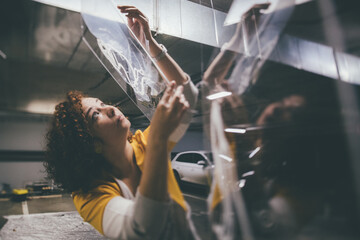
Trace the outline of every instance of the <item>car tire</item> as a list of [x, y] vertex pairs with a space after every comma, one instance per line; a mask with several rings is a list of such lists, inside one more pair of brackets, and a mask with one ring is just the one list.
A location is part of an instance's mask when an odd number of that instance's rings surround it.
[[179, 174], [176, 170], [173, 170], [175, 178], [179, 185], [180, 185], [181, 181]]

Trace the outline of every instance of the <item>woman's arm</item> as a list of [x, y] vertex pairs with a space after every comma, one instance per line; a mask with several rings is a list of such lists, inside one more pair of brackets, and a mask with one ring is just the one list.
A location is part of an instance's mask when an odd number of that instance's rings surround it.
[[166, 224], [170, 201], [169, 198], [167, 182], [168, 166], [169, 162], [168, 157], [167, 143], [171, 134], [180, 123], [182, 117], [189, 105], [182, 93], [183, 86], [176, 87], [175, 81], [172, 81], [163, 96], [158, 105], [152, 120], [152, 126], [148, 135], [146, 151], [143, 170], [137, 194], [133, 202], [122, 197], [116, 197], [110, 200], [105, 209], [103, 217], [103, 227], [105, 236], [116, 239], [157, 239], [161, 234]]
[[240, 47], [243, 41], [241, 32], [244, 24], [248, 26], [245, 30], [249, 38], [251, 38], [255, 31], [253, 24], [259, 21], [260, 11], [268, 8], [270, 4], [266, 3], [264, 4], [256, 4], [242, 16], [242, 21], [236, 25], [236, 29], [232, 37], [228, 42], [223, 45], [219, 54], [215, 58], [204, 73], [203, 80], [205, 82], [211, 87], [213, 87], [223, 82], [224, 79], [237, 55], [239, 53]]
[[148, 140], [144, 164], [144, 168], [140, 182], [139, 191], [143, 196], [160, 201], [164, 201], [168, 199], [167, 184], [168, 158], [167, 143], [172, 132], [178, 127], [183, 116], [189, 105], [182, 93], [184, 87], [180, 86], [178, 88], [173, 80], [159, 103], [152, 119], [150, 131], [148, 136]]
[[[159, 67], [169, 81], [175, 80], [177, 85], [183, 85], [184, 87], [183, 93], [186, 99], [189, 104], [189, 109], [195, 109], [198, 93], [198, 89], [194, 85], [189, 77], [174, 60], [169, 54], [162, 54], [162, 48], [152, 36], [151, 33], [148, 22], [148, 20], [144, 14], [136, 8], [132, 6], [118, 6], [122, 13], [126, 13], [128, 20], [128, 25], [137, 38], [144, 47], [147, 45], [146, 42], [148, 39], [149, 43], [149, 51], [150, 55], [154, 58], [161, 56], [157, 61]], [[185, 113], [181, 123], [177, 129], [172, 134], [169, 139], [170, 142], [175, 143], [179, 141], [186, 131], [190, 123], [192, 115], [191, 111], [187, 111], [187, 113]]]
[[[142, 45], [146, 48], [146, 40], [149, 41], [149, 53], [151, 57], [155, 58], [161, 55], [162, 49], [159, 43], [152, 37], [147, 17], [143, 14], [140, 10], [133, 6], [118, 6], [121, 12], [127, 14], [128, 21], [128, 25]], [[157, 63], [159, 67], [163, 73], [169, 81], [175, 80], [177, 85], [182, 85], [189, 80], [187, 75], [169, 54], [166, 53], [159, 58], [158, 57]]]

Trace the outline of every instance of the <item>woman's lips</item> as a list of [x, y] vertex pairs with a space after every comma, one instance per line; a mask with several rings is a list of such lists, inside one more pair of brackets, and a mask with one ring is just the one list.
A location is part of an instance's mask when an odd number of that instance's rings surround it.
[[123, 115], [119, 115], [118, 117], [117, 115], [117, 123], [119, 124], [125, 117]]

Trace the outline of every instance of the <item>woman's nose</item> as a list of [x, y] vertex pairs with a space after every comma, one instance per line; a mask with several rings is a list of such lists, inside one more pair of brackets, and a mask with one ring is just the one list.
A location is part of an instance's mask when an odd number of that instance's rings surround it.
[[114, 108], [111, 106], [107, 106], [106, 108], [106, 112], [108, 116], [109, 118], [110, 116], [110, 118], [114, 116], [115, 114]]

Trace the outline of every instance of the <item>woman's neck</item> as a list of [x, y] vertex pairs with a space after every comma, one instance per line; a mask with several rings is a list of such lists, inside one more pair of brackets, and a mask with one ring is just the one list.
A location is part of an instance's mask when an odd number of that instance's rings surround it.
[[130, 143], [126, 140], [124, 141], [115, 143], [107, 144], [104, 145], [104, 156], [107, 160], [112, 166], [113, 168], [113, 172], [117, 178], [121, 178], [126, 177], [131, 174], [133, 167], [132, 161], [133, 159], [133, 153], [134, 155], [133, 149]]
[[104, 155], [105, 157], [113, 167], [112, 173], [116, 178], [120, 179], [126, 183], [129, 188], [133, 193], [135, 195], [137, 187], [140, 181], [141, 173], [138, 167], [134, 161], [133, 162], [134, 156], [134, 152], [132, 147], [130, 143], [126, 139], [126, 142], [122, 144], [115, 146], [111, 147], [109, 146], [105, 151]]

